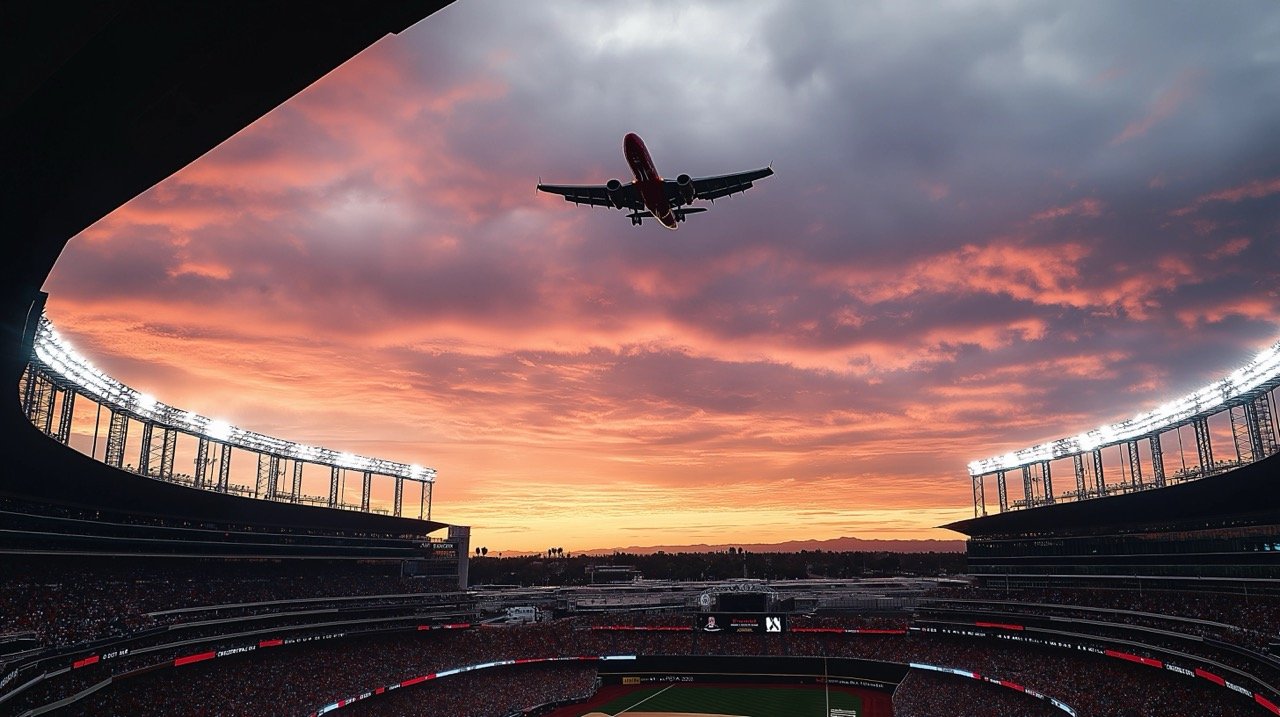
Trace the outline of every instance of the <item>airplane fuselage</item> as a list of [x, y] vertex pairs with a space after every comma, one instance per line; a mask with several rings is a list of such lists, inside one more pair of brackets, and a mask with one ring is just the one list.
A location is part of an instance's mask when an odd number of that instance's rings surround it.
[[635, 186], [645, 206], [660, 223], [672, 230], [677, 228], [677, 221], [666, 195], [663, 180], [656, 170], [652, 159], [645, 145], [639, 136], [634, 133], [628, 133], [624, 138], [623, 147], [626, 160], [633, 172], [635, 179]]

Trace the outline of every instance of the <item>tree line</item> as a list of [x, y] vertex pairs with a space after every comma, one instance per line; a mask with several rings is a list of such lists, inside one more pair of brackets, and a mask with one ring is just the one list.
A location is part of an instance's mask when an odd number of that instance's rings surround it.
[[543, 554], [505, 557], [488, 555], [487, 548], [478, 548], [470, 563], [470, 584], [557, 585], [583, 585], [592, 583], [592, 570], [597, 567], [633, 567], [643, 578], [682, 581], [748, 578], [779, 580], [789, 579], [921, 576], [931, 577], [961, 574], [966, 568], [964, 553], [920, 553], [804, 551], [792, 553], [752, 553], [736, 547], [723, 552], [634, 554], [618, 553], [606, 556], [575, 556], [554, 548]]

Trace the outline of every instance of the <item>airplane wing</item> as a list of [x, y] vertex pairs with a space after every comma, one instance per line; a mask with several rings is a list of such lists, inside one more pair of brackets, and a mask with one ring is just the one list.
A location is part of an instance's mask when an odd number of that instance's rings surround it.
[[[572, 202], [576, 205], [583, 204], [592, 206], [615, 207], [614, 199], [611, 198], [606, 185], [552, 185], [538, 184], [536, 188], [540, 191], [563, 196], [566, 201]], [[637, 210], [644, 209], [643, 204], [633, 184], [629, 183], [620, 187], [613, 195], [623, 207]]]
[[[692, 178], [692, 183], [694, 187], [694, 199], [712, 200], [728, 196], [745, 191], [753, 186], [753, 182], [770, 176], [774, 173], [770, 166], [761, 169], [731, 174]], [[668, 197], [677, 198], [681, 196], [677, 181], [667, 179], [664, 183]]]

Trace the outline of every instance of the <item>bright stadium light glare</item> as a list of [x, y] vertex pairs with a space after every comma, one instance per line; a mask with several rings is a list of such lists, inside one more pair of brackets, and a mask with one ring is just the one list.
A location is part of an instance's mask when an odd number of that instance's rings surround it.
[[232, 427], [228, 422], [220, 420], [211, 420], [205, 429], [206, 435], [215, 440], [224, 441], [228, 439], [231, 435]]
[[1153, 410], [1138, 414], [1129, 419], [1083, 432], [1071, 438], [1038, 444], [1032, 447], [990, 458], [972, 461], [968, 465], [970, 475], [975, 476], [1027, 466], [1049, 457], [1059, 458], [1110, 446], [1156, 434], [1249, 400], [1251, 393], [1263, 388], [1274, 388], [1280, 384], [1280, 340], [1257, 354], [1252, 361], [1222, 378], [1180, 398], [1165, 402]]
[[150, 412], [154, 409], [158, 402], [156, 398], [150, 394], [140, 393], [137, 396], [136, 403], [139, 410], [143, 412]]

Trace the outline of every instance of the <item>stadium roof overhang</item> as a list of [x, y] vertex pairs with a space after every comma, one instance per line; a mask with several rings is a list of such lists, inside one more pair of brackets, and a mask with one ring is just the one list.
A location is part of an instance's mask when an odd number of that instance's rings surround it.
[[32, 426], [17, 402], [17, 387], [31, 351], [42, 304], [41, 288], [69, 238], [205, 153], [388, 33], [397, 33], [448, 4], [453, 0], [409, 0], [393, 3], [360, 3], [337, 0], [238, 0], [193, 4], [146, 0], [109, 0], [68, 9], [63, 4], [22, 0], [7, 4], [0, 100], [0, 154], [3, 158], [4, 190], [0, 195], [8, 240], [0, 244], [0, 386], [9, 386], [9, 400], [1, 402], [0, 494], [63, 500], [92, 499], [121, 507], [152, 505], [149, 496], [194, 494], [190, 511], [199, 514], [245, 511], [273, 524], [312, 524], [327, 513], [348, 527], [422, 532], [424, 521], [261, 501], [197, 491], [126, 475], [57, 443]]

